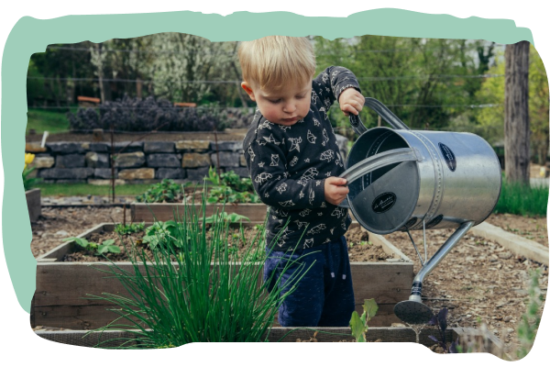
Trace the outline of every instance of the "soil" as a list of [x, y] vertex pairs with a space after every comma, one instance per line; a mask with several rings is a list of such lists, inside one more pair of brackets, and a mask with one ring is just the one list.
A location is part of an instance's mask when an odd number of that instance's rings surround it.
[[547, 221], [547, 217], [525, 217], [509, 214], [492, 214], [486, 221], [488, 223], [501, 228], [506, 231], [537, 242], [547, 247], [549, 246], [548, 236]]
[[[529, 271], [537, 268], [541, 269], [540, 287], [545, 297], [548, 284], [548, 266], [515, 255], [497, 243], [467, 233], [449, 254], [424, 278], [422, 292], [423, 302], [436, 312], [445, 306], [449, 311], [448, 323], [450, 327], [479, 327], [483, 324], [487, 325], [489, 330], [504, 342], [506, 347], [511, 350], [518, 346], [517, 327], [526, 308], [530, 280]], [[384, 236], [414, 262], [414, 272], [420, 271], [421, 265], [417, 255], [406, 233], [396, 232]], [[428, 259], [436, 252], [454, 230], [427, 230], [427, 238]], [[411, 234], [420, 252], [424, 258], [424, 249], [422, 231], [413, 231]], [[517, 228], [528, 219], [518, 216], [511, 216], [508, 221], [510, 228]]]
[[[528, 296], [529, 270], [541, 267], [540, 287], [545, 299], [548, 285], [548, 267], [531, 260], [515, 256], [497, 243], [467, 234], [459, 243], [424, 280], [422, 293], [425, 303], [436, 312], [443, 307], [449, 308], [449, 327], [480, 327], [484, 324], [511, 349], [518, 344], [516, 331], [521, 315], [526, 311], [525, 303]], [[62, 239], [71, 236], [75, 236], [102, 222], [122, 222], [122, 208], [90, 208], [43, 208], [41, 218], [36, 224], [32, 224], [33, 238], [31, 245], [33, 255], [37, 257], [62, 243]], [[501, 214], [490, 216], [486, 221], [505, 230], [517, 229], [516, 234], [527, 236], [524, 232], [536, 233], [539, 243], [548, 245], [548, 239], [546, 218], [528, 218], [515, 215]], [[413, 261], [415, 273], [420, 269], [420, 262], [406, 233], [398, 232], [384, 236]], [[452, 230], [429, 230], [427, 234], [428, 256], [432, 256], [448, 237]], [[350, 250], [350, 261], [356, 261], [354, 251], [361, 248], [360, 241], [366, 241], [365, 237], [352, 238], [347, 242], [355, 244]], [[412, 231], [412, 235], [421, 253], [423, 253], [422, 231]], [[67, 232], [60, 235], [60, 231]]]
[[[100, 243], [111, 239], [115, 239], [115, 244], [121, 248], [121, 253], [109, 253], [104, 256], [95, 256], [93, 251], [88, 251], [77, 247], [76, 251], [65, 255], [62, 261], [69, 262], [87, 262], [110, 261], [129, 261], [128, 252], [132, 249], [137, 250], [135, 254], [140, 258], [139, 254], [144, 250], [147, 257], [152, 258], [152, 252], [142, 243], [142, 239], [145, 234], [142, 232], [121, 236], [113, 232], [92, 233], [87, 239], [91, 242]], [[385, 261], [389, 259], [400, 259], [397, 255], [392, 256], [385, 253], [381, 246], [373, 244], [368, 241], [368, 234], [359, 227], [349, 230], [346, 234], [347, 243], [351, 246], [349, 250], [350, 261], [357, 262], [372, 262]], [[244, 228], [244, 242], [239, 229], [231, 229], [228, 238], [229, 248], [230, 254], [236, 253], [240, 259], [247, 255], [247, 251], [253, 252], [258, 250], [250, 250], [250, 244], [254, 238], [259, 235], [257, 228]], [[211, 233], [206, 234], [207, 239], [211, 239]]]

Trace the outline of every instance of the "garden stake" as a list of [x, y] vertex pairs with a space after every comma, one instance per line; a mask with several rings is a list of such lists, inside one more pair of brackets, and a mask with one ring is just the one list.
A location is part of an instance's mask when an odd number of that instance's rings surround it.
[[113, 125], [112, 121], [110, 127], [111, 147], [111, 156], [110, 160], [111, 168], [111, 191], [112, 189], [111, 197], [111, 201], [114, 205], [115, 199], [115, 181], [114, 154], [114, 136]]

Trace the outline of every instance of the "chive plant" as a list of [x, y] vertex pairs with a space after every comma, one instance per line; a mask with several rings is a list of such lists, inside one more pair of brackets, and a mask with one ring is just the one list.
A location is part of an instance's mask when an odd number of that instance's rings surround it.
[[[177, 230], [172, 238], [158, 237], [159, 244], [149, 257], [142, 248], [141, 255], [134, 245], [129, 251], [133, 271], [127, 271], [112, 263], [106, 272], [113, 274], [128, 291], [129, 297], [106, 293], [91, 298], [107, 301], [115, 306], [111, 310], [120, 316], [108, 325], [94, 331], [113, 330], [123, 330], [131, 333], [133, 338], [121, 339], [119, 348], [155, 348], [174, 347], [193, 342], [251, 342], [266, 341], [277, 311], [283, 300], [295, 290], [296, 284], [309, 269], [295, 261], [287, 263], [282, 270], [283, 274], [291, 266], [298, 266], [297, 270], [284, 286], [279, 284], [281, 278], [261, 281], [266, 253], [262, 248], [265, 244], [265, 235], [259, 233], [251, 240], [246, 253], [242, 256], [243, 262], [235, 255], [230, 254], [227, 240], [230, 227], [229, 221], [224, 221], [221, 216], [214, 216], [207, 224], [205, 214], [205, 199], [203, 195], [201, 217], [193, 205], [184, 205], [182, 219], [177, 221]], [[272, 280], [275, 284], [271, 292], [267, 292], [267, 286]], [[101, 346], [108, 341], [100, 341], [97, 346]], [[211, 233], [207, 241], [207, 230]]]

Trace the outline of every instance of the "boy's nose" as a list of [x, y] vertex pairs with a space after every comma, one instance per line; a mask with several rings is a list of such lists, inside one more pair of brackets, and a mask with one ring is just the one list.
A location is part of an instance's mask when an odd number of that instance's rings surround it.
[[296, 107], [294, 103], [288, 103], [284, 105], [283, 110], [284, 112], [291, 113], [295, 111], [296, 109]]

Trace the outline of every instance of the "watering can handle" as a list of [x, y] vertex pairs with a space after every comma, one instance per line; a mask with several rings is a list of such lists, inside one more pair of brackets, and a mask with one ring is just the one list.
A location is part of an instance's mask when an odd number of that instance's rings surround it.
[[[364, 105], [369, 107], [379, 114], [383, 119], [395, 129], [410, 130], [397, 116], [382, 103], [375, 99], [370, 97], [366, 97]], [[351, 126], [358, 136], [362, 135], [367, 130], [358, 115], [349, 114]]]

